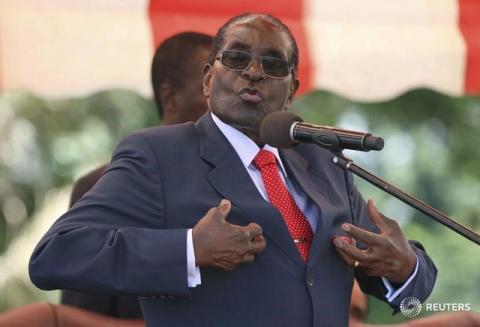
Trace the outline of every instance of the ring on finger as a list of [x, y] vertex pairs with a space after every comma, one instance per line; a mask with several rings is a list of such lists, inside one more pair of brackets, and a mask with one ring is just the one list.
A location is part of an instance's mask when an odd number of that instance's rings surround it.
[[359, 265], [359, 261], [357, 260], [356, 259], [353, 265], [354, 268], [357, 268]]

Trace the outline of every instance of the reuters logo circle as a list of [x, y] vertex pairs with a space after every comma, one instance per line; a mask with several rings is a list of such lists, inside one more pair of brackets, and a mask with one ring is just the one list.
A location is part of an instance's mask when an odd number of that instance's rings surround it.
[[404, 316], [409, 318], [413, 318], [419, 315], [422, 309], [422, 305], [420, 301], [417, 298], [413, 297], [408, 297], [404, 299], [403, 299], [400, 304], [400, 310]]

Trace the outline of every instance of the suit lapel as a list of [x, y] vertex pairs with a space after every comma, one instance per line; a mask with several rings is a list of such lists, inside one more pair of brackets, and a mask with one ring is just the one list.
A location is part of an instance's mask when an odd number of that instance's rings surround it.
[[330, 202], [327, 195], [323, 192], [328, 192], [325, 182], [322, 180], [320, 172], [316, 172], [308, 162], [293, 149], [289, 149], [280, 151], [282, 159], [285, 165], [290, 178], [294, 179], [311, 201], [315, 203], [320, 212], [313, 240], [309, 254], [309, 259], [307, 263], [307, 268], [315, 266], [328, 250], [329, 238], [331, 227], [331, 221], [328, 216]]
[[211, 165], [211, 170], [206, 174], [206, 178], [215, 190], [224, 198], [229, 200], [246, 215], [244, 216], [245, 223], [254, 222], [261, 226], [264, 234], [268, 239], [278, 247], [287, 255], [297, 263], [303, 264], [303, 261], [278, 210], [263, 199], [250, 177], [237, 154], [228, 141], [215, 124], [208, 112], [196, 124], [200, 139], [200, 157]]

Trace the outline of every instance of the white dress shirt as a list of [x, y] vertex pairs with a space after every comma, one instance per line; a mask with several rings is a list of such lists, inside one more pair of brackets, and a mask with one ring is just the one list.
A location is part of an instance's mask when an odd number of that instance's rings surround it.
[[[229, 142], [236, 152], [257, 189], [265, 200], [269, 202], [266, 190], [264, 186], [260, 171], [254, 166], [253, 161], [260, 149], [251, 139], [241, 132], [220, 120], [217, 116], [210, 112], [211, 117], [216, 125]], [[307, 219], [314, 234], [317, 227], [318, 221], [320, 214], [319, 208], [289, 179], [277, 149], [266, 144], [263, 149], [272, 152], [275, 156], [277, 160], [277, 167], [280, 171], [280, 175], [283, 181], [292, 195], [297, 205]], [[195, 266], [195, 259], [192, 236], [192, 229], [189, 229], [187, 235], [187, 263], [188, 287], [195, 287], [201, 283], [200, 268]], [[393, 301], [416, 276], [418, 268], [418, 257], [417, 263], [414, 271], [407, 281], [399, 288], [395, 289], [387, 279], [382, 277], [383, 284], [387, 290], [386, 297], [389, 302]]]

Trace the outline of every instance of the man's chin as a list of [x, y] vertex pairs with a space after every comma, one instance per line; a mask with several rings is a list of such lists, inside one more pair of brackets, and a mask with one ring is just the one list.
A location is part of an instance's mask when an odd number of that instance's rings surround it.
[[233, 124], [228, 124], [238, 130], [242, 131], [242, 132], [250, 134], [253, 133], [258, 134], [259, 132], [259, 127], [258, 125], [254, 126], [249, 124], [245, 124], [231, 123]]

